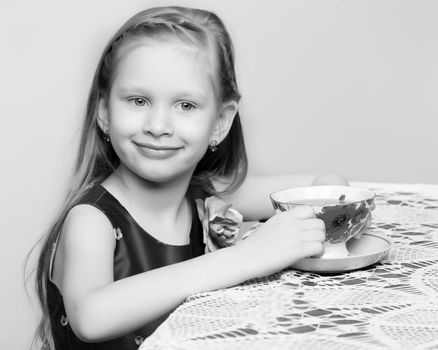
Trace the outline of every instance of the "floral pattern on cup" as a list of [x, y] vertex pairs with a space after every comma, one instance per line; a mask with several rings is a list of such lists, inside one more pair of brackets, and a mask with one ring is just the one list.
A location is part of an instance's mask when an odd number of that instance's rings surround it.
[[316, 211], [316, 216], [325, 222], [326, 228], [326, 233], [327, 241], [331, 243], [337, 243], [348, 240], [360, 233], [367, 223], [367, 221], [371, 219], [371, 213], [370, 208], [366, 201], [339, 206], [328, 206], [322, 207], [320, 211]]

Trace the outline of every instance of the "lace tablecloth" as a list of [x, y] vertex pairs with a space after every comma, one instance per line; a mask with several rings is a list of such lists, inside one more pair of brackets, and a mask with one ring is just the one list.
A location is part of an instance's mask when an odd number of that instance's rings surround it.
[[250, 281], [232, 288], [190, 296], [141, 346], [139, 350], [162, 349], [194, 350], [223, 349], [337, 349], [438, 349], [438, 185], [409, 185], [366, 183], [352, 183], [358, 186], [370, 188], [376, 192], [376, 208], [373, 214], [373, 225], [371, 229], [389, 236], [394, 243], [386, 259], [375, 265], [347, 273], [330, 275], [302, 272], [289, 269], [265, 278]]

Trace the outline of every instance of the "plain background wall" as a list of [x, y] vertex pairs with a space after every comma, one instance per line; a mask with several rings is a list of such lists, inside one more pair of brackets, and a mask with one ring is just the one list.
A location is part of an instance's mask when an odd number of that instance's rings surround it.
[[[233, 37], [236, 49], [238, 79], [242, 95], [241, 108], [252, 172], [265, 173], [299, 172], [304, 173], [335, 172], [354, 180], [383, 182], [438, 183], [438, 103], [438, 2], [421, 0], [308, 1], [273, 0], [269, 1], [194, 0], [172, 2], [183, 5], [213, 9], [222, 17]], [[168, 1], [112, 1], [0, 0], [0, 45], [1, 187], [1, 280], [0, 349], [25, 349], [31, 337], [38, 313], [25, 294], [22, 282], [22, 267], [24, 256], [50, 222], [68, 182], [78, 138], [78, 128], [95, 64], [107, 40], [128, 17], [146, 7], [173, 3]]]

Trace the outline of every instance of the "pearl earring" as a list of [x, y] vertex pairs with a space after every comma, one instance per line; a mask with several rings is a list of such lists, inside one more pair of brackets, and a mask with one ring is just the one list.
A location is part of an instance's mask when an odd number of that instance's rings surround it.
[[104, 133], [105, 135], [104, 140], [107, 142], [111, 141], [110, 140], [110, 132], [108, 128]]
[[216, 140], [212, 140], [209, 145], [209, 147], [211, 152], [215, 152], [217, 149], [217, 142]]

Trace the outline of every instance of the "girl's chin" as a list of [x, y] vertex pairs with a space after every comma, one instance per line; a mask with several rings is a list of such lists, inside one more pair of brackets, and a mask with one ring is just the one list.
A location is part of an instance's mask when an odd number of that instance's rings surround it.
[[150, 168], [148, 171], [140, 172], [136, 172], [135, 175], [141, 179], [146, 182], [165, 185], [165, 184], [172, 183], [180, 182], [186, 184], [184, 183], [189, 183], [193, 172], [193, 170], [188, 171], [184, 172], [180, 172], [176, 173], [177, 172], [161, 171], [153, 171], [152, 172]]

